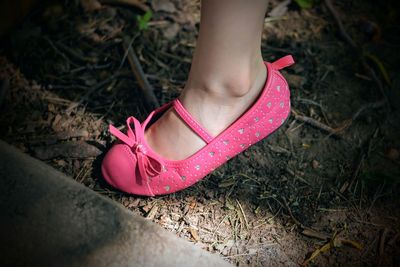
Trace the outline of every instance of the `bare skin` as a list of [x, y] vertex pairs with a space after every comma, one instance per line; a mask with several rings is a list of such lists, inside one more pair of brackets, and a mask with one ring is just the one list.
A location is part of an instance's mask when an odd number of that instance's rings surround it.
[[[216, 136], [222, 132], [247, 110], [257, 98], [263, 88], [267, 75], [261, 52], [261, 38], [264, 16], [267, 6], [267, 0], [252, 0], [251, 4], [246, 0], [202, 0], [200, 31], [188, 79], [186, 84], [179, 98], [186, 109], [212, 136]], [[188, 157], [206, 145], [204, 141], [193, 132], [179, 117], [171, 108], [145, 132], [145, 138], [152, 149], [165, 158], [172, 160], [181, 160]]]

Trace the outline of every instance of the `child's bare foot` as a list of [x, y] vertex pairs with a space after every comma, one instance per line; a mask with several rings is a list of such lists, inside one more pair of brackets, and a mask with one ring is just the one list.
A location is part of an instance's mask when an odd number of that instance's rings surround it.
[[[264, 86], [267, 74], [265, 64], [262, 61], [257, 63], [253, 70], [246, 73], [251, 73], [250, 77], [241, 77], [241, 74], [232, 74], [228, 83], [219, 82], [215, 82], [213, 88], [208, 88], [204, 86], [195, 86], [196, 82], [188, 82], [180, 97], [181, 102], [190, 114], [214, 137], [218, 135], [244, 113], [252, 104], [257, 98]], [[145, 133], [145, 137], [150, 147], [156, 152], [167, 159], [174, 160], [181, 160], [186, 158], [193, 154], [204, 146], [205, 142], [186, 125], [180, 118], [172, 108], [163, 114]]]

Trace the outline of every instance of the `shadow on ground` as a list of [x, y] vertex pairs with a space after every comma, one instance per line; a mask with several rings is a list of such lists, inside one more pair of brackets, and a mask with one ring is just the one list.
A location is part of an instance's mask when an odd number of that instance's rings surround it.
[[[121, 43], [123, 36], [137, 36], [132, 43], [147, 76], [156, 89], [156, 95], [162, 104], [178, 96], [188, 72], [199, 21], [198, 2], [170, 1], [176, 10], [156, 12], [146, 31], [137, 34], [136, 18], [139, 11], [124, 7], [105, 7], [100, 10], [82, 13], [80, 7], [55, 4], [39, 10], [2, 41], [0, 78], [9, 84], [0, 120], [5, 130], [0, 137], [35, 156], [39, 149], [72, 142], [89, 142], [97, 147], [98, 151], [81, 146], [80, 155], [63, 153], [54, 156], [49, 152], [43, 160], [96, 191], [118, 201], [129, 209], [196, 243], [203, 248], [220, 254], [228, 260], [242, 266], [291, 265], [303, 262], [309, 253], [322, 246], [335, 235], [362, 244], [362, 250], [346, 245], [336, 248], [314, 260], [316, 265], [394, 265], [398, 259], [399, 233], [399, 138], [399, 92], [400, 78], [395, 75], [399, 71], [397, 11], [389, 1], [381, 3], [334, 1], [348, 32], [364, 50], [369, 64], [377, 74], [390, 103], [375, 109], [369, 105], [382, 99], [382, 93], [361, 63], [357, 54], [341, 38], [333, 18], [324, 4], [318, 4], [312, 9], [300, 9], [293, 4], [280, 17], [266, 17], [263, 50], [264, 59], [271, 61], [286, 54], [293, 54], [298, 64], [284, 72], [291, 86], [293, 115], [285, 126], [268, 139], [251, 148], [219, 169], [195, 186], [177, 194], [155, 198], [134, 197], [118, 192], [103, 183], [99, 170], [102, 154], [112, 143], [106, 129], [108, 123], [123, 125], [126, 117], [132, 115], [142, 119], [146, 117], [139, 86], [134, 80]], [[296, 114], [321, 123], [313, 126], [301, 119]], [[327, 133], [320, 125], [344, 130]], [[272, 1], [270, 10], [278, 4]]]

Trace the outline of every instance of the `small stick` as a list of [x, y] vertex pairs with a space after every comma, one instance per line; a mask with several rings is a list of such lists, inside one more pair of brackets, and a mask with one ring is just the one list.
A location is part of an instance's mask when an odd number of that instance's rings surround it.
[[374, 133], [365, 143], [362, 147], [359, 155], [355, 165], [354, 171], [350, 180], [345, 181], [345, 182], [342, 186], [339, 191], [342, 194], [347, 190], [352, 187], [352, 186], [357, 179], [365, 160], [367, 159], [368, 155], [372, 142], [373, 139], [377, 136], [379, 129], [378, 127], [374, 132]]
[[139, 61], [127, 38], [124, 38], [123, 43], [124, 49], [128, 52], [127, 56], [133, 73], [135, 77], [138, 82], [141, 89], [144, 95], [145, 101], [148, 109], [152, 110], [155, 108], [159, 107], [160, 105], [154, 93], [154, 89], [153, 88], [148, 81], [143, 70]]
[[155, 204], [154, 204], [152, 208], [150, 210], [146, 215], [146, 217], [145, 215], [146, 219], [153, 220], [156, 215], [158, 212], [159, 208], [157, 203]]
[[85, 94], [81, 97], [79, 101], [75, 102], [72, 102], [65, 111], [67, 113], [71, 112], [73, 109], [81, 105], [84, 101], [88, 100], [92, 93], [93, 93], [98, 90], [102, 87], [108, 83], [113, 81], [115, 78], [119, 76], [119, 74], [114, 74], [105, 79], [106, 80], [101, 81], [92, 87], [87, 90]]
[[385, 105], [388, 102], [384, 99], [383, 99], [376, 102], [366, 104], [360, 107], [357, 112], [353, 115], [351, 120], [353, 121], [357, 119], [363, 112], [369, 109], [376, 109], [381, 107]]
[[385, 101], [388, 101], [388, 99], [384, 90], [383, 84], [382, 83], [373, 69], [373, 68], [370, 67], [365, 60], [365, 57], [362, 57], [361, 61], [363, 66], [370, 75], [375, 83], [376, 83]]
[[137, 0], [99, 0], [99, 2], [103, 4], [116, 5], [126, 5], [133, 6], [133, 7], [141, 9], [144, 13], [145, 12], [149, 10], [149, 7], [145, 4], [144, 4]]
[[339, 28], [341, 34], [344, 39], [355, 49], [357, 49], [357, 46], [353, 39], [352, 39], [346, 31], [343, 25], [338, 13], [330, 0], [325, 0], [325, 3], [327, 7], [333, 16]]
[[306, 116], [301, 115], [295, 111], [293, 109], [291, 112], [295, 118], [295, 119], [306, 123], [312, 126], [322, 130], [329, 133], [333, 135], [339, 136], [339, 131], [314, 119]]
[[63, 58], [70, 64], [74, 66], [78, 67], [78, 65], [72, 62], [63, 52], [58, 49], [52, 41], [52, 40], [47, 37], [43, 37], [49, 44], [52, 49]]
[[244, 219], [247, 231], [249, 229], [249, 225], [245, 214], [243, 209], [239, 201], [236, 199], [236, 201], [239, 207]]
[[312, 126], [322, 130], [338, 137], [342, 137], [341, 134], [344, 130], [348, 128], [352, 123], [354, 121], [363, 113], [367, 110], [371, 109], [375, 109], [379, 108], [383, 106], [387, 103], [387, 99], [383, 99], [376, 102], [370, 103], [368, 103], [362, 106], [355, 112], [351, 118], [347, 120], [342, 123], [342, 126], [335, 128], [333, 128], [314, 119], [300, 114], [294, 110], [291, 111], [296, 120], [304, 122]]
[[[332, 3], [331, 0], [325, 0], [325, 3], [335, 20], [339, 28], [341, 35], [358, 54], [362, 65], [367, 72], [371, 77], [378, 87], [382, 95], [382, 99], [376, 102], [367, 104], [363, 106], [361, 106], [348, 122], [344, 124], [343, 130], [350, 126], [352, 122], [358, 118], [363, 112], [369, 109], [375, 109], [383, 106], [389, 102], [384, 90], [382, 83], [379, 79], [375, 72], [367, 63], [364, 57], [360, 51], [363, 51], [359, 47], [354, 41], [347, 33], [339, 17], [339, 16]], [[340, 193], [342, 193], [349, 189], [357, 178], [361, 168], [364, 161], [367, 157], [365, 151], [362, 151], [362, 153], [359, 157], [355, 170], [350, 181], [346, 181], [340, 189]], [[372, 137], [368, 142], [369, 146], [371, 141]]]
[[308, 237], [314, 238], [326, 241], [327, 240], [328, 240], [330, 236], [326, 235], [327, 234], [320, 233], [311, 229], [305, 229], [300, 233]]
[[348, 43], [359, 55], [361, 62], [362, 65], [372, 78], [372, 79], [377, 85], [385, 101], [388, 102], [388, 99], [384, 91], [384, 89], [382, 83], [379, 79], [375, 72], [367, 63], [364, 56], [362, 54], [362, 50], [355, 42], [346, 31], [340, 18], [338, 13], [332, 3], [331, 0], [325, 0], [325, 3], [328, 9], [331, 13], [333, 17], [339, 28], [339, 30], [342, 36]]
[[299, 221], [295, 218], [285, 198], [283, 196], [282, 199], [284, 203], [284, 205], [288, 212], [290, 216], [295, 223], [297, 225], [304, 229], [311, 229], [305, 226]]

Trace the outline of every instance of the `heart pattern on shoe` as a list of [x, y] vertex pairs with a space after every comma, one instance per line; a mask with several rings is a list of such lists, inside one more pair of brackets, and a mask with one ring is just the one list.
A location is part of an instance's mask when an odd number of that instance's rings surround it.
[[[216, 137], [212, 137], [190, 114], [183, 106], [178, 99], [164, 105], [151, 113], [145, 121], [141, 124], [133, 117], [128, 118], [127, 122], [128, 130], [126, 135], [113, 126], [110, 126], [110, 132], [122, 142], [113, 146], [104, 158], [102, 165], [102, 172], [105, 179], [108, 183], [124, 192], [140, 195], [153, 196], [173, 193], [191, 186], [233, 157], [257, 142], [265, 138], [280, 127], [290, 114], [290, 94], [288, 85], [284, 77], [280, 74], [279, 70], [294, 63], [292, 56], [286, 56], [272, 63], [265, 62], [268, 76], [264, 87], [257, 100], [246, 112], [224, 131]], [[143, 137], [146, 127], [152, 120], [154, 116], [162, 113], [171, 107], [175, 108], [176, 112], [189, 127], [206, 143], [204, 147], [188, 158], [176, 161], [165, 159], [153, 151], [148, 145]]]

